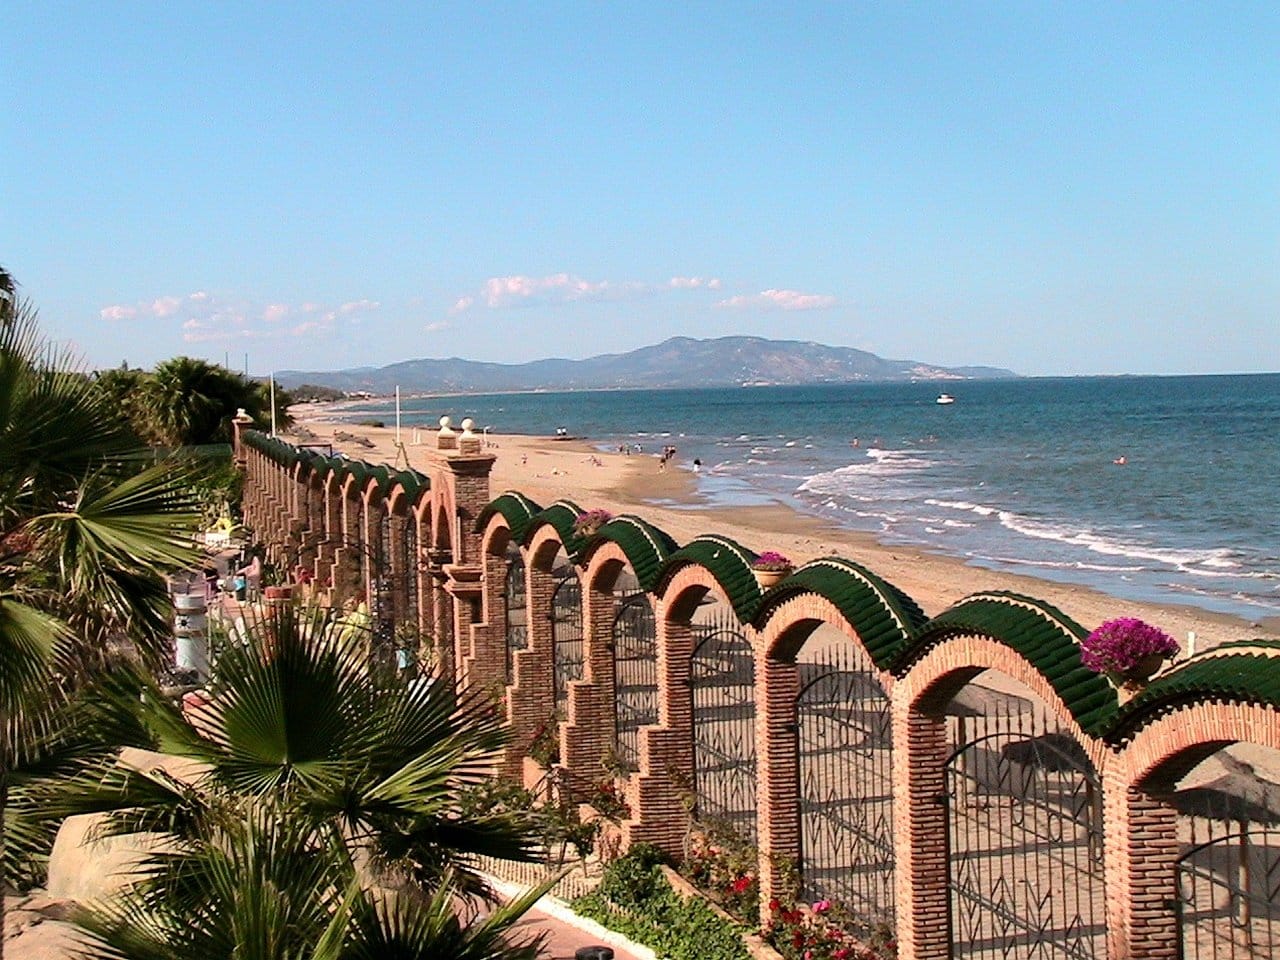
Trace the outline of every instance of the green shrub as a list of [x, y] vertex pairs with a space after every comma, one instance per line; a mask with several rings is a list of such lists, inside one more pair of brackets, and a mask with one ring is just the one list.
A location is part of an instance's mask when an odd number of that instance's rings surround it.
[[666, 859], [658, 849], [644, 843], [609, 865], [598, 890], [573, 902], [574, 910], [648, 947], [667, 960], [750, 960], [742, 938], [748, 928], [722, 918], [705, 902], [697, 898], [685, 899], [670, 886], [658, 866]]

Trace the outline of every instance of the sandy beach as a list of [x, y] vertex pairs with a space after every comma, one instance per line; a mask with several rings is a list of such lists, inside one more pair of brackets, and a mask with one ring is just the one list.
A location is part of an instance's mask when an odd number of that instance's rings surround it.
[[[544, 506], [564, 497], [586, 509], [601, 507], [616, 513], [637, 513], [683, 543], [704, 532], [730, 536], [753, 550], [778, 550], [799, 563], [831, 554], [861, 563], [912, 596], [929, 615], [935, 615], [971, 593], [988, 590], [1013, 590], [1050, 602], [1088, 628], [1116, 616], [1137, 616], [1162, 627], [1178, 639], [1186, 654], [1190, 634], [1198, 651], [1225, 641], [1259, 637], [1280, 637], [1277, 617], [1257, 623], [1184, 605], [1143, 603], [1120, 599], [1089, 588], [971, 566], [958, 559], [907, 547], [882, 545], [870, 534], [839, 528], [818, 518], [799, 513], [784, 503], [730, 508], [709, 506], [698, 494], [698, 478], [679, 456], [663, 470], [654, 449], [632, 456], [599, 452], [588, 440], [488, 434], [486, 449], [498, 457], [491, 477], [494, 494], [516, 489]], [[291, 409], [295, 422], [316, 435], [304, 442], [332, 443], [335, 450], [368, 462], [397, 464], [395, 430], [327, 420], [336, 405], [304, 403]], [[426, 463], [425, 447], [412, 445], [413, 429], [401, 429], [409, 464], [420, 468]], [[352, 440], [334, 439], [335, 432], [366, 439], [371, 447]], [[432, 443], [432, 431], [421, 428], [422, 443]], [[285, 436], [291, 442], [303, 442], [298, 436]]]

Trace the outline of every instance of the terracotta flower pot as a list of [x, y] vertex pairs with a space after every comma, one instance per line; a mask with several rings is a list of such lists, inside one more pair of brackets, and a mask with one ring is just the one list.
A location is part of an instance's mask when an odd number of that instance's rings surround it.
[[1162, 666], [1165, 658], [1159, 654], [1149, 654], [1137, 662], [1123, 674], [1124, 682], [1131, 684], [1140, 684], [1148, 682], [1151, 678]]
[[779, 583], [793, 572], [793, 569], [771, 570], [753, 569], [754, 576], [762, 590], [768, 590]]

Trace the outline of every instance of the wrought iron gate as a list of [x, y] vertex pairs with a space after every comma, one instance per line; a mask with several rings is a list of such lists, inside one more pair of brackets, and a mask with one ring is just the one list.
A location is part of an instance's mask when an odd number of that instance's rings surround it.
[[695, 635], [701, 638], [691, 660], [691, 677], [694, 778], [697, 816], [704, 820], [715, 820], [733, 828], [741, 837], [756, 841], [756, 784], [754, 659], [751, 645], [737, 627], [737, 623], [728, 607], [720, 609], [712, 621], [695, 624]]
[[841, 903], [870, 924], [894, 924], [894, 856], [892, 822], [892, 732], [890, 703], [874, 675], [857, 663], [854, 653], [846, 646], [823, 651], [816, 662], [797, 663], [802, 687], [797, 702], [797, 737], [800, 784], [800, 880], [804, 900], [826, 899]]
[[1105, 901], [1102, 855], [1101, 785], [1090, 761], [1073, 738], [1065, 734], [1006, 730], [974, 739], [955, 752], [947, 763], [952, 956], [967, 958], [1065, 958], [1089, 960], [1105, 956]]
[[527, 625], [527, 601], [525, 567], [522, 555], [517, 547], [512, 546], [506, 553], [507, 567], [504, 584], [505, 612], [505, 643], [506, 681], [509, 685], [514, 679], [514, 655], [516, 651], [526, 649], [528, 644]]
[[1246, 822], [1235, 824], [1235, 831], [1193, 846], [1177, 861], [1176, 874], [1178, 897], [1180, 955], [1186, 960], [1259, 960], [1280, 955], [1280, 830]]
[[403, 519], [403, 549], [402, 568], [407, 579], [406, 594], [406, 617], [412, 625], [414, 634], [419, 631], [419, 574], [420, 568], [417, 517], [410, 511]]
[[641, 727], [658, 723], [658, 700], [656, 622], [648, 597], [641, 592], [624, 598], [618, 606], [612, 629], [615, 687], [615, 752], [622, 765], [631, 771], [639, 768], [639, 732]]
[[569, 682], [582, 678], [584, 661], [583, 622], [580, 581], [575, 572], [569, 567], [568, 571], [557, 585], [553, 594], [551, 607], [553, 650], [553, 672], [555, 703], [558, 713], [567, 703]]

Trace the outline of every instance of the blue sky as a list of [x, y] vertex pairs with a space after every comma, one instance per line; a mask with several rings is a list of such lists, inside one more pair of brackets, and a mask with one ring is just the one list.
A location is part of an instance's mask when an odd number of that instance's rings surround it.
[[182, 353], [267, 370], [329, 369], [440, 355], [506, 361], [624, 351], [674, 336], [749, 334], [819, 341], [942, 364], [994, 364], [1029, 374], [1230, 372], [1280, 369], [1280, 5], [1264, 4], [531, 4], [8, 4], [0, 18], [0, 77], [7, 92], [0, 163], [0, 259], [38, 306], [50, 336], [75, 342], [93, 365], [145, 365]]

